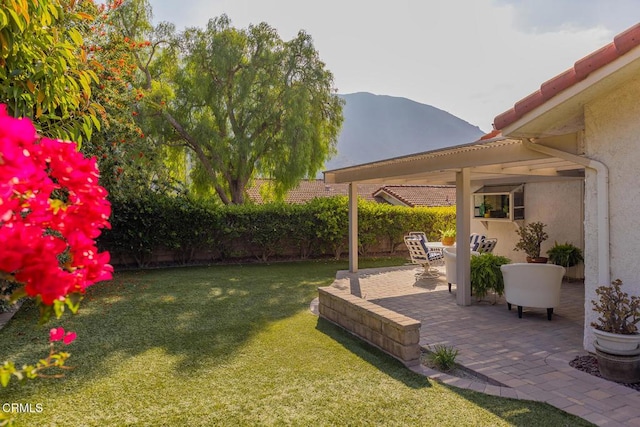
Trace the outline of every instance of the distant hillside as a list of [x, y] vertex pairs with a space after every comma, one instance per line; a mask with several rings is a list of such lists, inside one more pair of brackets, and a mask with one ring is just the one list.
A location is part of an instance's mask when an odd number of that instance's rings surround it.
[[338, 154], [325, 164], [325, 170], [334, 169], [409, 154], [472, 142], [476, 140], [484, 134], [479, 128], [442, 110], [404, 98], [364, 93], [338, 95], [345, 100], [343, 127], [337, 143]]

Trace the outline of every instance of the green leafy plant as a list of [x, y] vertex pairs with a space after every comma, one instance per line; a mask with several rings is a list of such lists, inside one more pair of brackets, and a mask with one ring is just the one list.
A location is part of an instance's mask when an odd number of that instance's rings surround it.
[[546, 252], [551, 263], [567, 267], [571, 267], [576, 265], [584, 260], [581, 249], [570, 243], [559, 244], [555, 242], [554, 246]]
[[456, 236], [456, 229], [454, 228], [447, 228], [449, 229], [440, 230], [441, 235], [444, 239], [444, 237], [455, 238]]
[[492, 208], [493, 210], [493, 206], [491, 203], [485, 202], [480, 205], [480, 206], [482, 210], [486, 213], [488, 213]]
[[[225, 205], [182, 195], [172, 195], [150, 191], [140, 194], [111, 196], [112, 209], [111, 228], [104, 231], [99, 238], [99, 247], [110, 252], [116, 264], [143, 267], [165, 263], [188, 265], [203, 260], [223, 260], [254, 257], [260, 262], [267, 262], [274, 257], [289, 257], [299, 253], [301, 259], [329, 255], [339, 258], [348, 245], [348, 198], [341, 196], [315, 199], [304, 204], [271, 203], [259, 205]], [[441, 231], [455, 227], [455, 207], [428, 208], [407, 208], [360, 200], [358, 204], [359, 220], [359, 249], [365, 254], [370, 254], [387, 241], [391, 250], [400, 244], [408, 230], [421, 230], [438, 240]]]
[[455, 243], [456, 233], [456, 229], [454, 228], [446, 228], [448, 229], [440, 230], [440, 232], [442, 237], [441, 238], [443, 245], [448, 245], [446, 246], [452, 245]]
[[439, 345], [435, 345], [433, 349], [429, 351], [428, 356], [429, 361], [434, 365], [440, 370], [445, 372], [450, 370], [455, 367], [455, 360], [458, 354], [458, 350], [452, 346], [448, 346], [441, 344], [437, 344]]
[[499, 266], [512, 262], [509, 258], [503, 256], [495, 255], [491, 253], [484, 253], [480, 255], [471, 257], [470, 264], [471, 270], [470, 279], [473, 292], [477, 299], [485, 297], [489, 291], [493, 291], [497, 295], [502, 295], [504, 292], [504, 280]]
[[533, 222], [526, 225], [518, 227], [516, 231], [520, 238], [514, 249], [517, 251], [522, 251], [532, 258], [540, 258], [541, 245], [543, 241], [547, 240], [549, 236], [544, 230], [545, 224], [541, 222]]
[[71, 355], [63, 351], [56, 352], [55, 345], [55, 341], [63, 341], [64, 345], [70, 345], [76, 338], [76, 332], [65, 332], [63, 328], [53, 328], [50, 332], [50, 352], [47, 357], [39, 360], [36, 364], [30, 365], [24, 365], [21, 369], [16, 368], [14, 363], [6, 360], [0, 368], [0, 386], [7, 387], [12, 377], [14, 377], [19, 380], [41, 378], [62, 378], [64, 375], [60, 373], [54, 374], [42, 373], [51, 369], [65, 370], [63, 369], [73, 369], [64, 364]]
[[593, 308], [599, 315], [596, 321], [591, 323], [591, 326], [602, 331], [618, 334], [629, 335], [638, 333], [637, 323], [640, 322], [640, 296], [630, 296], [621, 289], [622, 281], [617, 279], [608, 286], [601, 286], [596, 289], [596, 293], [598, 296], [598, 301], [592, 299]]

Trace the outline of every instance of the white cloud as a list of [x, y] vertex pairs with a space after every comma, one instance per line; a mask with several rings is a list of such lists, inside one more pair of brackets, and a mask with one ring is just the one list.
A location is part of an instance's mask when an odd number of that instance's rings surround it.
[[[309, 1], [295, 0], [151, 0], [156, 21], [165, 20], [175, 23], [179, 29], [189, 26], [205, 26], [208, 19], [226, 13], [238, 28], [265, 21], [274, 27], [284, 39], [291, 39], [301, 28], [311, 34], [322, 58], [334, 75], [336, 86], [341, 94], [362, 91], [404, 97], [441, 108], [489, 132], [493, 118], [539, 87], [541, 83], [570, 67], [575, 61], [610, 41], [614, 35], [629, 26], [629, 13], [618, 7], [609, 7], [607, 13], [600, 13], [594, 0], [580, 2], [580, 7], [568, 7], [568, 0], [543, 0], [558, 5], [552, 11], [536, 7], [541, 1], [525, 0], [388, 1], [340, 0]], [[584, 9], [582, 15], [576, 16], [576, 9]], [[541, 23], [544, 18], [549, 18], [549, 25]]]
[[613, 30], [629, 27], [635, 24], [640, 14], [640, 2], [635, 0], [501, 0], [495, 0], [497, 4], [504, 4], [513, 6], [515, 13], [515, 23], [522, 31], [541, 32], [550, 32], [575, 29], [587, 29], [599, 26]]

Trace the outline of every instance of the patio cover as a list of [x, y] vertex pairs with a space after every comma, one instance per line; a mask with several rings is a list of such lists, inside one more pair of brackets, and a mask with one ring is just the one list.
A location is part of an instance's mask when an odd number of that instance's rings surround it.
[[[597, 201], [598, 253], [598, 283], [610, 282], [608, 168], [604, 163], [584, 156], [582, 139], [585, 128], [585, 105], [636, 78], [640, 72], [640, 23], [615, 36], [611, 43], [575, 62], [573, 67], [543, 83], [537, 91], [515, 103], [514, 107], [495, 117], [493, 139], [484, 138], [470, 144], [324, 172], [325, 182], [348, 183], [353, 188], [360, 182], [410, 183], [415, 182], [435, 184], [457, 184], [457, 235], [467, 235], [470, 227], [470, 182], [481, 185], [515, 182], [527, 182], [562, 178], [573, 179], [584, 177], [586, 167], [595, 173]], [[463, 256], [458, 255], [457, 273], [458, 280], [457, 304], [466, 305], [470, 304], [469, 255], [461, 250]], [[354, 196], [350, 200], [350, 269], [357, 272], [357, 204]]]
[[[358, 271], [357, 230], [357, 183], [383, 182], [390, 184], [441, 184], [456, 185], [457, 236], [470, 235], [471, 211], [471, 184], [478, 185], [556, 180], [560, 177], [564, 179], [584, 179], [584, 166], [531, 149], [529, 141], [499, 137], [478, 140], [472, 143], [333, 170], [324, 171], [325, 183], [350, 183], [349, 218], [349, 263], [351, 272]], [[462, 305], [471, 305], [470, 270], [470, 252], [468, 246], [462, 245], [458, 250], [457, 274], [458, 280], [457, 304]], [[545, 145], [572, 154], [582, 155], [579, 134], [573, 134], [545, 139]]]

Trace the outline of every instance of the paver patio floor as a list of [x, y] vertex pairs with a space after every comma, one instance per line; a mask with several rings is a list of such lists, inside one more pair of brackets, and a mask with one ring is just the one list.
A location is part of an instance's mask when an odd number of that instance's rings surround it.
[[516, 307], [509, 311], [503, 298], [496, 298], [491, 294], [479, 302], [474, 298], [471, 306], [456, 305], [455, 284], [450, 294], [443, 273], [436, 279], [417, 279], [416, 274], [421, 270], [415, 266], [362, 270], [356, 274], [338, 272], [334, 286], [350, 289], [352, 294], [422, 322], [420, 345], [446, 344], [460, 350], [456, 362], [503, 385], [502, 387], [448, 376], [421, 366], [416, 370], [452, 385], [501, 396], [542, 401], [602, 426], [640, 426], [640, 393], [630, 388], [585, 373], [569, 366], [569, 362], [577, 355], [588, 354], [583, 348], [584, 285], [581, 281], [563, 282], [561, 294], [561, 306], [555, 309], [552, 321], [548, 321], [545, 309], [524, 308], [523, 319], [518, 318]]

